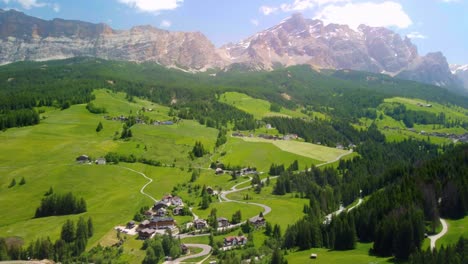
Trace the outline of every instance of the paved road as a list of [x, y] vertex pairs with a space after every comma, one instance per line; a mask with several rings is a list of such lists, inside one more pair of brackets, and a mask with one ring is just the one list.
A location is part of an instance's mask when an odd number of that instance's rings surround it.
[[[192, 248], [201, 248], [202, 250], [202, 252], [195, 254], [187, 256], [181, 257], [177, 259], [170, 261], [165, 261], [164, 264], [177, 264], [189, 259], [195, 258], [203, 256], [208, 255], [207, 258], [208, 258], [212, 248], [211, 247], [211, 246], [203, 244], [185, 244], [187, 247]], [[203, 260], [197, 263], [201, 263], [205, 260]]]
[[428, 237], [430, 240], [430, 246], [431, 250], [434, 250], [436, 245], [436, 241], [446, 234], [448, 230], [448, 225], [445, 220], [445, 219], [440, 218], [440, 221], [442, 225], [442, 231], [439, 233], [435, 235], [430, 236]]
[[119, 166], [117, 166], [122, 168], [136, 173], [141, 175], [142, 176], [149, 181], [140, 189], [140, 193], [148, 197], [154, 201], [154, 202], [158, 202], [159, 201], [150, 195], [144, 192], [144, 190], [147, 186], [153, 182], [153, 179], [152, 179], [148, 177], [143, 173], [132, 169], [127, 167]]

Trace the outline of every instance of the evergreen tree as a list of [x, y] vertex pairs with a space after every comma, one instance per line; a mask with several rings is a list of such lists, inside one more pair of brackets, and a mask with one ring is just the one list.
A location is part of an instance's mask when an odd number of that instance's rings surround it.
[[19, 183], [19, 185], [23, 185], [26, 184], [25, 178], [23, 177], [22, 177]]
[[88, 237], [92, 237], [94, 232], [93, 222], [92, 221], [91, 217], [89, 217], [87, 223], [87, 233]]
[[102, 122], [99, 122], [97, 127], [96, 128], [96, 132], [100, 132], [103, 128], [103, 126]]
[[13, 179], [12, 180], [8, 186], [8, 188], [11, 188], [15, 186], [16, 185], [16, 181], [17, 180]]
[[61, 239], [68, 243], [72, 243], [75, 239], [75, 228], [74, 224], [72, 220], [68, 219], [64, 224], [62, 227], [61, 234]]

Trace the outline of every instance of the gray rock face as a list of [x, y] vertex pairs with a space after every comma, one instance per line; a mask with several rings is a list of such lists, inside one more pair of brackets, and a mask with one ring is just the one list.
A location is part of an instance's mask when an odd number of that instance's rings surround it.
[[136, 62], [153, 61], [169, 67], [175, 67], [187, 70], [204, 70], [208, 68], [219, 68], [224, 67], [225, 63], [217, 53], [213, 44], [202, 34], [198, 32], [171, 32], [154, 28], [150, 26], [143, 26], [135, 27], [129, 30], [115, 30], [104, 24], [94, 24], [85, 22], [57, 19], [47, 21], [32, 17], [16, 11], [0, 12], [0, 64], [24, 60], [41, 60], [60, 59], [81, 56], [93, 56], [106, 59], [136, 61]]
[[402, 39], [400, 35], [388, 29], [379, 27], [372, 27], [361, 25], [356, 31], [345, 25], [330, 24], [325, 26], [322, 21], [303, 18], [301, 14], [295, 14], [290, 18], [283, 20], [280, 24], [256, 34], [236, 44], [229, 44], [222, 47], [223, 52], [225, 57], [233, 62], [242, 63], [256, 64], [258, 69], [271, 69], [278, 65], [287, 66], [299, 64], [309, 64], [318, 68], [347, 69], [383, 73], [408, 79], [448, 87], [461, 85], [449, 70], [446, 59], [441, 55], [428, 54], [424, 57], [419, 56], [416, 46], [407, 38]]
[[270, 70], [279, 66], [288, 66], [300, 64], [308, 64], [318, 68], [347, 69], [383, 73], [402, 78], [448, 87], [458, 87], [462, 84], [450, 71], [445, 57], [439, 53], [429, 54], [424, 57], [419, 56], [417, 49], [408, 38], [403, 39], [397, 34], [385, 28], [377, 28], [361, 25], [356, 31], [345, 25], [330, 24], [325, 26], [321, 20], [305, 19], [301, 14], [296, 14], [273, 27], [258, 33], [236, 44], [229, 44], [218, 49], [200, 32], [171, 32], [148, 26], [140, 26], [125, 30], [115, 30], [104, 24], [94, 24], [85, 22], [59, 19], [48, 21], [28, 16], [18, 11], [4, 11], [0, 9], [0, 65], [16, 61], [61, 59], [79, 56], [91, 56], [106, 59], [142, 62], [149, 61], [189, 71], [202, 71], [212, 68], [227, 69]]
[[466, 92], [468, 92], [468, 65], [450, 65], [450, 68], [452, 72], [452, 74], [456, 75], [464, 84], [465, 93]]

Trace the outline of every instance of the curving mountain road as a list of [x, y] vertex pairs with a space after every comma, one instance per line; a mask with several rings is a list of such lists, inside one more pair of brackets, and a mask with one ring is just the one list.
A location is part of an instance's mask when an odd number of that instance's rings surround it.
[[448, 231], [448, 225], [445, 219], [440, 218], [440, 221], [442, 225], [442, 229], [440, 233], [430, 236], [427, 237], [430, 239], [430, 246], [431, 250], [434, 250], [436, 245], [436, 241], [445, 235]]
[[[165, 261], [164, 264], [177, 264], [189, 259], [195, 258], [203, 256], [208, 255], [205, 259], [208, 258], [210, 253], [212, 249], [211, 246], [203, 244], [184, 244], [188, 247], [196, 248], [200, 248], [203, 250], [199, 253], [195, 254], [181, 257], [171, 261]], [[205, 260], [203, 260], [197, 263], [201, 263]]]

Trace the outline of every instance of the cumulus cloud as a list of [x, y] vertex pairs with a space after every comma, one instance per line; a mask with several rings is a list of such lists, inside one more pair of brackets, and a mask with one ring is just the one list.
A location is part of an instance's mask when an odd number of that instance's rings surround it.
[[44, 3], [38, 2], [38, 0], [3, 0], [3, 2], [7, 4], [16, 2], [17, 3], [23, 7], [25, 9], [30, 9], [36, 7], [43, 7], [47, 5], [48, 4]]
[[166, 10], [173, 10], [177, 8], [182, 4], [184, 0], [118, 0], [119, 2], [127, 5], [140, 11], [144, 12], [148, 12], [155, 13]]
[[167, 20], [162, 20], [160, 24], [160, 27], [168, 28], [171, 27], [172, 23], [171, 21]]
[[56, 13], [60, 12], [61, 8], [60, 10], [60, 5], [56, 3], [55, 3], [51, 5], [53, 6], [52, 7], [55, 13], [56, 11]]
[[428, 37], [424, 35], [419, 32], [412, 32], [406, 35], [406, 36], [411, 39], [425, 39]]
[[257, 26], [259, 25], [259, 21], [256, 19], [251, 19], [250, 21], [252, 25]]
[[267, 16], [274, 13], [278, 11], [278, 8], [277, 7], [267, 6], [261, 6], [259, 9], [260, 12]]
[[350, 0], [294, 0], [293, 2], [287, 3], [283, 3], [278, 6], [261, 6], [259, 11], [265, 15], [269, 15], [278, 11], [287, 12], [302, 11], [313, 8], [330, 4], [348, 2], [352, 1]]
[[380, 3], [365, 2], [357, 3], [348, 3], [344, 5], [328, 5], [316, 14], [315, 18], [323, 21], [326, 23], [346, 24], [355, 29], [361, 24], [376, 27], [390, 27], [392, 26], [400, 28], [408, 28], [413, 22], [403, 9], [400, 3], [389, 1]]

